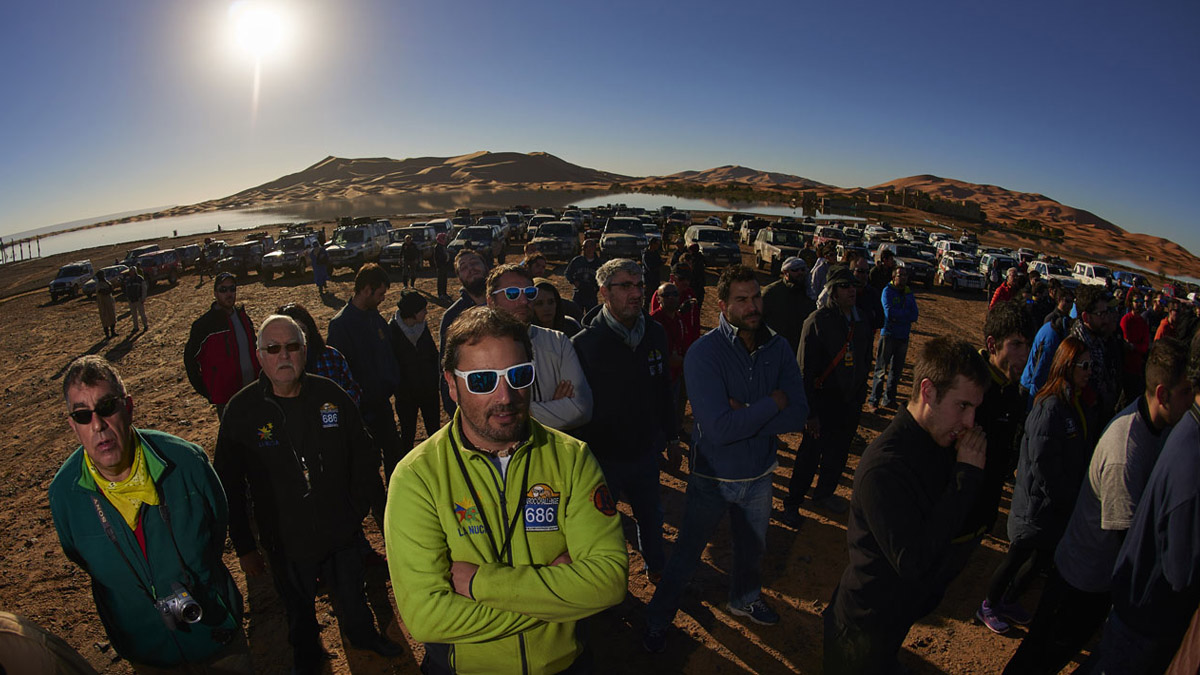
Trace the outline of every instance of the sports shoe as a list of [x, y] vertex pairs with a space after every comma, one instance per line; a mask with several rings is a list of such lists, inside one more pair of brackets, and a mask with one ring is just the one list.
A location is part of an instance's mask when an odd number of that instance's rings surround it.
[[1002, 603], [996, 608], [997, 612], [1004, 620], [1013, 625], [1026, 626], [1032, 622], [1032, 615], [1017, 602], [1010, 603]]
[[749, 618], [752, 622], [762, 625], [776, 625], [780, 620], [779, 615], [764, 602], [760, 597], [745, 607], [739, 608], [729, 604], [727, 606], [728, 611], [735, 615]]
[[656, 630], [647, 628], [643, 634], [642, 647], [649, 653], [655, 654], [663, 652], [665, 648], [667, 633], [666, 629], [658, 629]]
[[825, 497], [813, 500], [813, 505], [817, 508], [836, 515], [842, 515], [848, 510], [849, 504], [846, 499], [835, 494]]
[[1009, 631], [1011, 627], [988, 602], [984, 600], [975, 614], [976, 619], [978, 620], [990, 630], [997, 634], [1004, 634]]

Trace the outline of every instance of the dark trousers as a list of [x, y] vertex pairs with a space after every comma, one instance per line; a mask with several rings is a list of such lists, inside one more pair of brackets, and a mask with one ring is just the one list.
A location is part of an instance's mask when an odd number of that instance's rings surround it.
[[439, 267], [437, 271], [437, 291], [439, 298], [444, 297], [448, 295], [447, 289], [448, 283], [448, 272], [446, 268]]
[[890, 626], [870, 627], [844, 625], [835, 618], [834, 610], [837, 600], [837, 590], [835, 590], [834, 599], [824, 612], [823, 659], [824, 675], [891, 675], [905, 672], [898, 662], [897, 655], [911, 627], [911, 623], [898, 622]]
[[1027, 635], [1005, 668], [1004, 673], [1013, 675], [1040, 674], [1053, 675], [1061, 671], [1103, 625], [1111, 607], [1111, 596], [1109, 592], [1093, 593], [1073, 588], [1055, 569], [1051, 574]]
[[[397, 398], [395, 405], [399, 426], [399, 442], [402, 455], [411, 450], [415, 442], [419, 412], [423, 420], [427, 438], [440, 428], [440, 415], [438, 393], [435, 389], [424, 396], [419, 400], [401, 400]], [[390, 481], [390, 472], [387, 477]]]
[[1011, 542], [1007, 554], [992, 576], [987, 595], [987, 600], [990, 606], [997, 607], [1003, 603], [1014, 602], [1032, 579], [1052, 562], [1055, 547], [1035, 544], [1032, 540], [1017, 539]]
[[659, 452], [646, 452], [640, 457], [627, 460], [601, 459], [600, 464], [613, 499], [624, 499], [629, 504], [636, 522], [637, 546], [642, 554], [646, 568], [650, 571], [660, 572], [665, 564], [662, 532], [664, 512], [661, 502], [658, 460]]
[[[396, 464], [402, 459], [404, 453], [401, 448], [401, 443], [391, 405], [389, 400], [385, 398], [381, 401], [369, 401], [364, 398], [360, 406], [364, 423], [371, 435], [377, 450], [382, 458], [386, 485]], [[383, 514], [377, 514], [381, 519]]]
[[316, 619], [315, 604], [318, 577], [327, 585], [341, 630], [354, 646], [370, 645], [378, 636], [373, 617], [364, 594], [364, 571], [361, 553], [355, 545], [349, 545], [331, 553], [320, 561], [295, 561], [280, 555], [271, 555], [272, 573], [276, 588], [284, 605], [289, 627], [289, 642], [292, 646], [297, 672], [315, 672], [323, 660], [323, 649], [319, 638], [320, 628]]
[[858, 406], [848, 406], [840, 410], [831, 407], [820, 412], [820, 435], [815, 437], [805, 433], [796, 455], [796, 459], [788, 489], [787, 505], [797, 508], [803, 501], [816, 475], [818, 483], [813, 491], [813, 499], [822, 499], [833, 495], [845, 468], [850, 444], [857, 428], [861, 411]]

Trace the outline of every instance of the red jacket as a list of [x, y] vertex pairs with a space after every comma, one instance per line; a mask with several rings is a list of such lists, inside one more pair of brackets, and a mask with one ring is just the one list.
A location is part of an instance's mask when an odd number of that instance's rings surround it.
[[1005, 282], [998, 286], [993, 296], [989, 305], [989, 311], [997, 305], [997, 304], [1011, 300], [1013, 296], [1013, 289]]
[[1130, 349], [1126, 350], [1123, 364], [1124, 372], [1133, 374], [1143, 372], [1145, 365], [1145, 360], [1150, 344], [1150, 336], [1148, 322], [1140, 315], [1131, 311], [1121, 318], [1120, 325], [1124, 339], [1130, 345]]
[[242, 305], [237, 307], [234, 314], [241, 323], [247, 337], [249, 356], [254, 375], [250, 381], [243, 381], [236, 337], [231, 317], [213, 303], [212, 308], [193, 323], [184, 352], [184, 361], [189, 381], [198, 393], [214, 404], [223, 405], [239, 390], [256, 379], [260, 370], [255, 343], [256, 332]]

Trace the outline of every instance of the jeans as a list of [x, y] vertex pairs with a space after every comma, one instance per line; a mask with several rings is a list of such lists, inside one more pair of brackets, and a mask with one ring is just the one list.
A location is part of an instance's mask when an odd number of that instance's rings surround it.
[[850, 446], [862, 412], [858, 406], [847, 406], [840, 408], [828, 406], [817, 413], [821, 428], [819, 436], [814, 437], [806, 432], [796, 453], [796, 459], [788, 489], [787, 506], [798, 508], [812, 484], [814, 476], [818, 476], [813, 495], [813, 500], [820, 500], [833, 495], [844, 470]]
[[909, 340], [883, 335], [879, 340], [870, 393], [868, 400], [873, 406], [880, 402], [880, 396], [886, 369], [886, 392], [883, 397], [884, 402], [895, 403], [896, 399], [899, 380], [905, 363]]
[[641, 552], [647, 569], [654, 572], [662, 571], [665, 559], [662, 534], [664, 511], [661, 503], [658, 460], [659, 453], [648, 453], [640, 457], [628, 460], [601, 460], [600, 464], [613, 499], [624, 498], [631, 508], [636, 525], [637, 547]]
[[647, 627], [651, 630], [662, 630], [672, 623], [685, 587], [700, 564], [702, 553], [727, 509], [730, 514], [734, 558], [730, 582], [729, 603], [735, 607], [745, 607], [759, 598], [761, 591], [761, 566], [772, 504], [773, 472], [756, 479], [743, 481], [722, 481], [693, 474], [689, 478], [684, 516], [676, 544], [654, 595], [647, 607]]

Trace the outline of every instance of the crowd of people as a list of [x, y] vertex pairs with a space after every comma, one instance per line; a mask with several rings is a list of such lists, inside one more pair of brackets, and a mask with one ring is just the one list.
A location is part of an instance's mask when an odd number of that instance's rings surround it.
[[[727, 611], [760, 625], [781, 619], [762, 593], [762, 564], [770, 520], [800, 528], [803, 504], [846, 521], [848, 559], [823, 615], [825, 673], [903, 673], [897, 654], [912, 625], [933, 610], [987, 536], [1009, 542], [974, 615], [983, 628], [1005, 634], [1015, 624], [1030, 628], [1004, 672], [1057, 672], [1092, 643], [1086, 673], [1161, 673], [1176, 659], [1196, 671], [1196, 655], [1179, 651], [1200, 601], [1200, 348], [1195, 315], [1174, 299], [1041, 282], [1015, 268], [995, 292], [979, 340], [938, 336], [908, 350], [921, 311], [904, 267], [887, 254], [874, 261], [825, 246], [782, 262], [779, 279], [764, 286], [748, 266], [728, 266], [716, 281], [716, 325], [703, 333], [699, 317], [708, 281], [702, 252], [679, 245], [667, 256], [656, 241], [640, 259], [602, 260], [589, 239], [563, 273], [575, 293], [567, 300], [547, 277], [546, 258], [530, 248], [521, 263], [488, 266], [468, 248], [438, 265], [440, 298], [452, 272], [462, 287], [434, 335], [427, 321], [428, 303], [407, 267], [392, 316], [382, 312], [392, 282], [375, 263], [358, 269], [351, 296], [322, 333], [306, 307], [289, 302], [255, 325], [237, 298], [237, 277], [216, 275], [211, 309], [193, 323], [182, 355], [188, 381], [213, 407], [221, 425], [211, 459], [194, 443], [133, 425], [134, 400], [114, 366], [99, 356], [80, 357], [62, 377], [69, 424], [81, 444], [52, 481], [49, 500], [63, 551], [90, 574], [98, 611], [115, 649], [141, 673], [190, 666], [198, 672], [252, 672], [241, 595], [221, 557], [227, 535], [247, 578], [269, 574], [284, 604], [295, 672], [317, 672], [326, 657], [314, 608], [319, 582], [328, 590], [348, 644], [392, 658], [404, 652], [381, 632], [363, 594], [364, 566], [381, 558], [362, 533], [369, 514], [383, 534], [396, 607], [411, 636], [426, 645], [422, 672], [591, 672], [594, 657], [577, 622], [622, 601], [630, 572], [627, 545], [637, 551], [653, 596], [645, 609], [641, 645], [651, 654], [666, 650], [680, 601], [719, 522], [729, 513], [732, 554]], [[677, 539], [666, 546], [660, 466], [687, 453], [689, 472]], [[862, 451], [848, 500], [838, 490], [863, 414], [890, 416], [886, 429]], [[781, 434], [802, 433], [782, 512], [771, 507]], [[1006, 535], [993, 533], [1008, 483], [1013, 484]], [[632, 541], [625, 543], [617, 505], [623, 499], [633, 516]], [[1024, 592], [1041, 573], [1049, 577], [1035, 606]], [[911, 366], [911, 394], [902, 401], [899, 382]]]

